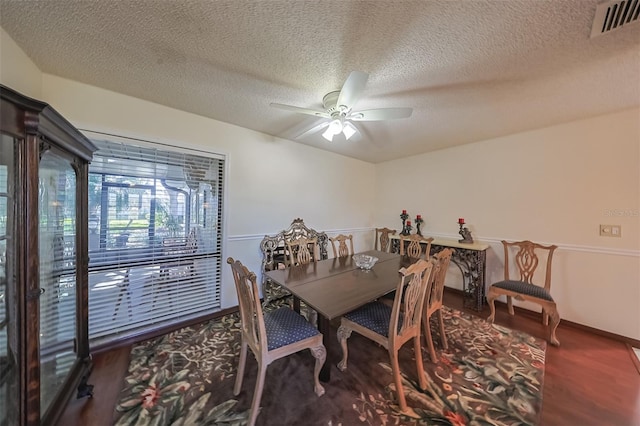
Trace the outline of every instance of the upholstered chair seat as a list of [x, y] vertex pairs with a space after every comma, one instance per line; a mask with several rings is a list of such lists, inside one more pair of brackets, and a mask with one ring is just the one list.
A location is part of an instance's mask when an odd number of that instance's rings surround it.
[[540, 299], [544, 299], [549, 301], [553, 301], [553, 299], [549, 292], [543, 288], [539, 286], [522, 281], [509, 280], [505, 280], [493, 284], [495, 287], [523, 294], [524, 295], [532, 296]]
[[[392, 306], [378, 301], [375, 301], [345, 315], [343, 317], [372, 331], [385, 337], [388, 337], [392, 310]], [[400, 316], [398, 321], [400, 328], [402, 324], [402, 316]]]
[[288, 307], [282, 307], [270, 312], [264, 313], [264, 322], [265, 326], [268, 350], [270, 351], [314, 336], [320, 335], [319, 331], [314, 327], [303, 317]]

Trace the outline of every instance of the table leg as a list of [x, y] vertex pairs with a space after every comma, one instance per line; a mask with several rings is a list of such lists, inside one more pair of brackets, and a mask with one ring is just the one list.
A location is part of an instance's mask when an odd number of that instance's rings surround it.
[[293, 308], [295, 312], [300, 313], [300, 300], [298, 297], [294, 296], [293, 297]]
[[323, 316], [318, 313], [318, 327], [319, 331], [323, 334], [323, 343], [325, 347], [327, 353], [326, 360], [321, 370], [320, 375], [320, 380], [323, 382], [330, 382], [331, 358], [332, 360], [330, 347], [331, 345], [330, 330], [331, 332], [330, 320]]

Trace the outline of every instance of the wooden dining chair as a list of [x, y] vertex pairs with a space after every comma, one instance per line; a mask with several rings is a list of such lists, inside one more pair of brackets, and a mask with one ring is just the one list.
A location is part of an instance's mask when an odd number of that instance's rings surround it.
[[396, 288], [396, 296], [392, 307], [379, 301], [374, 301], [343, 316], [337, 334], [342, 348], [343, 356], [337, 367], [343, 372], [347, 367], [348, 350], [347, 341], [353, 330], [386, 348], [389, 354], [400, 411], [409, 415], [416, 415], [407, 406], [402, 383], [398, 357], [399, 350], [408, 340], [413, 340], [418, 380], [421, 388], [426, 389], [426, 379], [422, 361], [420, 335], [423, 305], [430, 281], [433, 262], [420, 259], [415, 263], [399, 270], [401, 277]]
[[339, 236], [329, 238], [332, 246], [334, 258], [351, 256], [354, 254], [353, 241], [353, 237], [351, 234], [347, 235], [340, 234]]
[[303, 237], [299, 237], [295, 239], [286, 241], [287, 251], [287, 260], [286, 267], [309, 264], [311, 262], [316, 262], [318, 258], [317, 251], [317, 237], [309, 238]]
[[423, 332], [425, 337], [432, 362], [436, 364], [437, 358], [432, 337], [430, 323], [431, 317], [436, 313], [438, 314], [439, 332], [442, 345], [445, 350], [448, 348], [447, 338], [445, 333], [443, 316], [442, 311], [444, 285], [451, 258], [454, 250], [450, 248], [446, 248], [433, 256], [435, 263], [431, 275], [431, 282], [430, 290], [425, 297], [423, 323]]
[[[500, 296], [506, 296], [509, 315], [514, 315], [512, 298], [535, 303], [542, 307], [542, 320], [544, 325], [549, 325], [549, 316], [552, 320], [549, 329], [549, 342], [558, 347], [560, 343], [555, 333], [560, 321], [560, 316], [555, 302], [550, 293], [551, 279], [551, 270], [553, 254], [557, 248], [556, 244], [547, 246], [526, 240], [522, 241], [508, 242], [503, 240], [504, 256], [504, 280], [495, 283], [490, 286], [487, 295], [487, 299], [491, 312], [488, 321], [493, 323], [495, 316], [495, 299]], [[546, 265], [543, 279], [537, 279], [537, 285], [534, 281], [534, 276], [541, 259]], [[514, 280], [509, 277], [512, 269], [518, 274], [518, 278]]]
[[323, 344], [323, 335], [299, 314], [287, 307], [283, 307], [264, 313], [260, 302], [255, 274], [247, 269], [241, 262], [229, 257], [227, 261], [231, 267], [235, 283], [238, 298], [242, 329], [240, 355], [236, 379], [233, 391], [234, 395], [238, 395], [241, 390], [247, 355], [247, 348], [251, 349], [258, 363], [258, 376], [251, 405], [248, 426], [254, 426], [259, 412], [259, 407], [265, 380], [267, 367], [274, 361], [305, 349], [309, 349], [316, 360], [314, 371], [314, 390], [317, 396], [322, 396], [325, 391], [319, 380], [320, 371], [326, 359], [326, 350]]
[[[430, 258], [430, 251], [433, 238], [431, 237], [426, 238], [417, 234], [413, 234], [409, 235], [400, 235], [400, 255], [415, 259], [422, 257], [422, 253], [424, 252], [426, 260]], [[426, 245], [424, 251], [423, 250], [423, 245]]]
[[389, 235], [395, 235], [397, 231], [389, 228], [384, 227], [382, 228], [375, 228], [376, 233], [375, 238], [375, 244], [374, 249], [386, 252], [390, 252], [390, 240]]

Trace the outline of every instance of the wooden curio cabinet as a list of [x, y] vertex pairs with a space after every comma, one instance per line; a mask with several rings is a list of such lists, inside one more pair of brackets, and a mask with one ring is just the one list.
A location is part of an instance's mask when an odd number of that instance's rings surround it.
[[85, 383], [91, 367], [88, 340], [88, 220], [87, 216], [88, 166], [95, 148], [91, 142], [47, 104], [26, 97], [0, 84], [0, 383], [0, 426], [55, 424], [72, 395], [90, 394], [92, 388]]

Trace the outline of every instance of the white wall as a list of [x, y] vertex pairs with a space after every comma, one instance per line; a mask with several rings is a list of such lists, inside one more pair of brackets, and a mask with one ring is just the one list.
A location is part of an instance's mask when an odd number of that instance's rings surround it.
[[[632, 109], [593, 118], [439, 151], [376, 165], [376, 178], [379, 188], [375, 209], [377, 224], [400, 229], [399, 213], [406, 208], [413, 219], [418, 212], [425, 218], [424, 235], [458, 237], [457, 218], [464, 217], [477, 240], [491, 244], [488, 260], [487, 283], [502, 279], [503, 258], [500, 240], [528, 239], [539, 242], [557, 244], [559, 248], [554, 257], [552, 291], [562, 317], [568, 320], [635, 339], [640, 339], [640, 109]], [[622, 226], [622, 238], [599, 237], [599, 224], [618, 224]], [[536, 305], [524, 304], [525, 308], [539, 310]]]
[[39, 99], [41, 94], [42, 81], [41, 83], [42, 74], [35, 64], [31, 60], [17, 45], [11, 37], [0, 27], [0, 83], [30, 97]]

